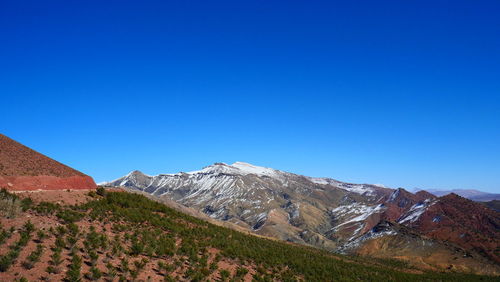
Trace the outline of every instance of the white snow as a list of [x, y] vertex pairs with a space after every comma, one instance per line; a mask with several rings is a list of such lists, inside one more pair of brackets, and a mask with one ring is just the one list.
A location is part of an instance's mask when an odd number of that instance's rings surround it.
[[317, 184], [324, 185], [330, 184], [329, 179], [325, 178], [314, 178], [312, 177], [308, 179], [312, 181], [312, 182]]
[[367, 186], [360, 184], [356, 184], [340, 183], [338, 186], [339, 188], [352, 192], [360, 194], [365, 194], [370, 195], [374, 192], [373, 191], [369, 186]]
[[267, 213], [265, 212], [263, 212], [255, 216], [257, 218], [254, 220], [258, 222], [267, 218]]
[[400, 193], [400, 189], [396, 189], [395, 191], [394, 189], [394, 193], [393, 191], [388, 201], [391, 202], [395, 200], [399, 194]]
[[407, 222], [411, 223], [417, 221], [420, 217], [427, 209], [429, 207], [433, 205], [435, 203], [430, 201], [430, 199], [426, 199], [423, 203], [418, 203], [412, 206], [409, 211], [398, 220], [399, 223], [403, 223]]
[[386, 230], [379, 232], [375, 232], [371, 229], [370, 231], [359, 237], [353, 240], [353, 238], [350, 239], [349, 242], [343, 245], [338, 249], [340, 253], [345, 253], [347, 250], [356, 248], [357, 247], [363, 242], [372, 239], [381, 238], [379, 237], [397, 235], [397, 234], [398, 233], [393, 230]]
[[354, 204], [340, 206], [332, 210], [335, 217], [340, 218], [343, 222], [331, 229], [336, 232], [341, 228], [347, 225], [352, 225], [357, 226], [356, 230], [352, 234], [351, 238], [348, 240], [351, 240], [357, 236], [363, 229], [366, 225], [364, 221], [369, 218], [372, 214], [380, 213], [387, 208], [381, 204], [372, 206], [368, 206], [363, 204], [357, 203], [352, 203]]
[[[268, 213], [264, 212], [261, 213], [255, 216], [255, 222], [260, 223], [267, 220]], [[261, 224], [259, 228], [254, 229], [254, 231], [257, 231], [261, 229], [264, 225], [265, 224]]]
[[218, 163], [206, 167], [201, 170], [194, 171], [188, 172], [185, 174], [194, 175], [198, 174], [219, 173], [236, 174], [243, 175], [254, 174], [260, 176], [265, 176], [274, 177], [278, 176], [279, 171], [269, 168], [257, 166], [248, 163], [242, 162], [236, 162], [231, 165], [228, 165], [224, 163]]
[[332, 211], [333, 214], [338, 217], [346, 216], [348, 219], [341, 224], [336, 226], [334, 229], [336, 229], [341, 226], [351, 223], [363, 221], [373, 214], [381, 212], [386, 209], [382, 204], [377, 205], [373, 206], [368, 206], [358, 203], [353, 203], [355, 204], [341, 206], [334, 209]]
[[[365, 194], [369, 196], [373, 194], [373, 189], [369, 186], [371, 185], [358, 184], [354, 184], [341, 182], [330, 178], [322, 178], [308, 177], [309, 180], [314, 183], [322, 185], [332, 185], [332, 186], [352, 192], [360, 194]], [[376, 186], [383, 187], [379, 185], [378, 185], [374, 185]]]
[[243, 162], [236, 162], [231, 165], [231, 167], [234, 167], [247, 174], [255, 174], [261, 176], [265, 175], [268, 176], [276, 176], [276, 170], [269, 168], [257, 166], [255, 166], [251, 164]]
[[300, 203], [298, 203], [294, 205], [294, 208], [296, 208], [292, 211], [291, 216], [292, 219], [298, 218], [300, 215]]

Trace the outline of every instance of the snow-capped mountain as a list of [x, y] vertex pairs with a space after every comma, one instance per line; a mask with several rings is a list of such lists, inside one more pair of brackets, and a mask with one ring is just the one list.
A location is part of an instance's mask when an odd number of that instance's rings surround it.
[[[327, 178], [313, 178], [241, 162], [232, 164], [216, 163], [197, 171], [151, 176], [135, 171], [105, 185], [112, 186], [122, 186], [137, 189], [159, 197], [166, 197], [189, 207], [198, 209], [213, 218], [232, 222], [262, 234], [276, 236], [288, 240], [311, 243], [319, 237], [321, 238], [335, 228], [345, 231], [349, 238], [359, 235], [363, 228], [370, 228], [365, 223], [366, 219], [381, 212], [380, 201], [388, 197], [393, 190], [374, 185], [346, 183]], [[364, 209], [355, 210], [346, 215], [339, 212], [342, 207], [349, 207], [354, 203], [362, 204]], [[336, 224], [341, 218], [346, 220], [343, 225]], [[301, 231], [289, 233], [289, 229], [296, 229]], [[288, 228], [277, 227], [285, 224]], [[312, 235], [314, 239], [305, 238]]]
[[[341, 251], [351, 250], [361, 242], [386, 236], [394, 236], [394, 231], [374, 235], [374, 228], [381, 222], [389, 221], [397, 225], [403, 225], [431, 236], [444, 230], [449, 219], [441, 199], [425, 191], [420, 191], [414, 194], [401, 188], [392, 189], [379, 185], [345, 183], [334, 179], [309, 177], [241, 162], [232, 164], [216, 163], [197, 171], [149, 176], [138, 171], [134, 171], [123, 177], [104, 184], [108, 186], [125, 187], [146, 192], [158, 197], [171, 200], [204, 213], [215, 219], [232, 223], [256, 233], [298, 243], [307, 244], [332, 250]], [[478, 216], [482, 216], [494, 224], [500, 224], [500, 218], [497, 213], [480, 205]], [[448, 240], [460, 243], [462, 234], [458, 232], [456, 240], [450, 237]], [[494, 232], [488, 236], [495, 238], [500, 234]], [[457, 217], [471, 216], [465, 213]], [[470, 232], [462, 228], [465, 233]]]

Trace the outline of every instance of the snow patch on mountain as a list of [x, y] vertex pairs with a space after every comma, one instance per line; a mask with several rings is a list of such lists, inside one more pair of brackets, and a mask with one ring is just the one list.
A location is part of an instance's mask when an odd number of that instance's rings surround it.
[[231, 166], [237, 168], [241, 171], [247, 174], [253, 174], [261, 176], [269, 176], [271, 177], [276, 176], [278, 171], [270, 168], [255, 166], [251, 164], [243, 162], [236, 162], [231, 165]]
[[399, 195], [401, 190], [399, 189], [395, 189], [397, 190], [394, 190], [388, 200], [388, 202], [393, 202]]
[[355, 184], [341, 182], [330, 178], [322, 178], [308, 177], [308, 179], [312, 182], [316, 184], [323, 185], [329, 185], [355, 193], [369, 196], [373, 195], [374, 191], [374, 186], [381, 188], [386, 188], [378, 185]]
[[386, 208], [383, 204], [379, 204], [374, 206], [368, 206], [363, 204], [357, 203], [352, 203], [354, 204], [340, 206], [332, 210], [332, 214], [336, 217], [342, 217], [345, 221], [341, 224], [336, 226], [335, 229], [337, 229], [342, 226], [351, 223], [356, 222], [360, 222], [365, 220], [369, 217], [374, 214], [383, 212]]
[[389, 229], [383, 230], [377, 230], [374, 228], [368, 232], [357, 238], [351, 238], [348, 243], [344, 244], [337, 250], [341, 253], [346, 253], [350, 250], [355, 249], [364, 243], [365, 241], [382, 237], [387, 236], [392, 236], [397, 235], [397, 232], [393, 230]]
[[188, 175], [207, 174], [222, 173], [244, 175], [253, 174], [258, 176], [262, 176], [277, 177], [280, 171], [269, 168], [257, 166], [248, 163], [242, 162], [236, 162], [230, 165], [223, 163], [218, 163], [206, 167], [201, 170], [187, 172]]
[[407, 223], [412, 223], [418, 220], [423, 213], [431, 206], [436, 202], [429, 200], [431, 199], [427, 199], [423, 202], [421, 202], [416, 204], [411, 207], [409, 211], [398, 220], [399, 223], [404, 223], [409, 222]]

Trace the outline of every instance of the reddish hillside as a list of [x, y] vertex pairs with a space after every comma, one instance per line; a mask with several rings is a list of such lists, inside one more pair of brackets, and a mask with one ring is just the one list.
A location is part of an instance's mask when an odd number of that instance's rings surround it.
[[40, 189], [44, 190], [67, 189], [92, 189], [96, 187], [95, 183], [92, 178], [80, 172], [58, 162], [23, 145], [1, 134], [0, 135], [0, 187], [10, 190], [36, 190]]
[[450, 194], [440, 198], [423, 213], [417, 221], [409, 225], [423, 234], [440, 240], [452, 242], [467, 249], [476, 251], [499, 263], [500, 259], [498, 252], [500, 249], [500, 213], [490, 209], [480, 204], [454, 194]]
[[409, 192], [402, 188], [398, 188], [389, 196], [388, 200], [384, 202], [387, 208], [385, 212], [383, 218], [390, 221], [396, 221], [414, 205], [423, 202], [428, 199], [435, 199], [435, 196], [425, 191], [420, 191], [415, 194]]

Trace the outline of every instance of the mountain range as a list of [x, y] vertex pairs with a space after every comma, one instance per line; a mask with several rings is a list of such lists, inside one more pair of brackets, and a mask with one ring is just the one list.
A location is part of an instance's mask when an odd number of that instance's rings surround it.
[[[448, 190], [430, 189], [426, 189], [426, 191], [431, 193], [437, 196], [442, 196], [454, 193], [460, 196], [474, 201], [485, 202], [496, 200], [500, 200], [500, 194], [496, 193], [490, 193], [477, 190], [473, 189], [458, 189]], [[417, 192], [421, 190], [422, 189], [416, 189], [413, 191]]]
[[498, 251], [500, 247], [500, 216], [498, 212], [453, 193], [440, 197], [425, 191], [411, 193], [402, 188], [392, 189], [379, 185], [346, 183], [334, 179], [310, 177], [241, 162], [232, 164], [216, 163], [197, 171], [151, 176], [136, 170], [123, 177], [104, 184], [113, 187], [124, 187], [144, 192], [162, 199], [171, 200], [218, 220], [249, 230], [256, 234], [307, 245], [347, 254], [364, 254], [377, 257], [405, 259], [421, 267], [479, 271], [497, 271], [500, 258]]
[[379, 185], [348, 183], [328, 178], [310, 177], [241, 162], [232, 164], [216, 163], [197, 171], [152, 176], [136, 171], [103, 186], [97, 186], [91, 177], [0, 134], [0, 252], [0, 281], [94, 281], [100, 279], [126, 281], [329, 281], [333, 279], [349, 281], [369, 280], [386, 281], [476, 281], [495, 280], [500, 273], [499, 258], [499, 217], [497, 201], [478, 203], [454, 194], [438, 197], [425, 191], [411, 193], [402, 188], [392, 189]]

